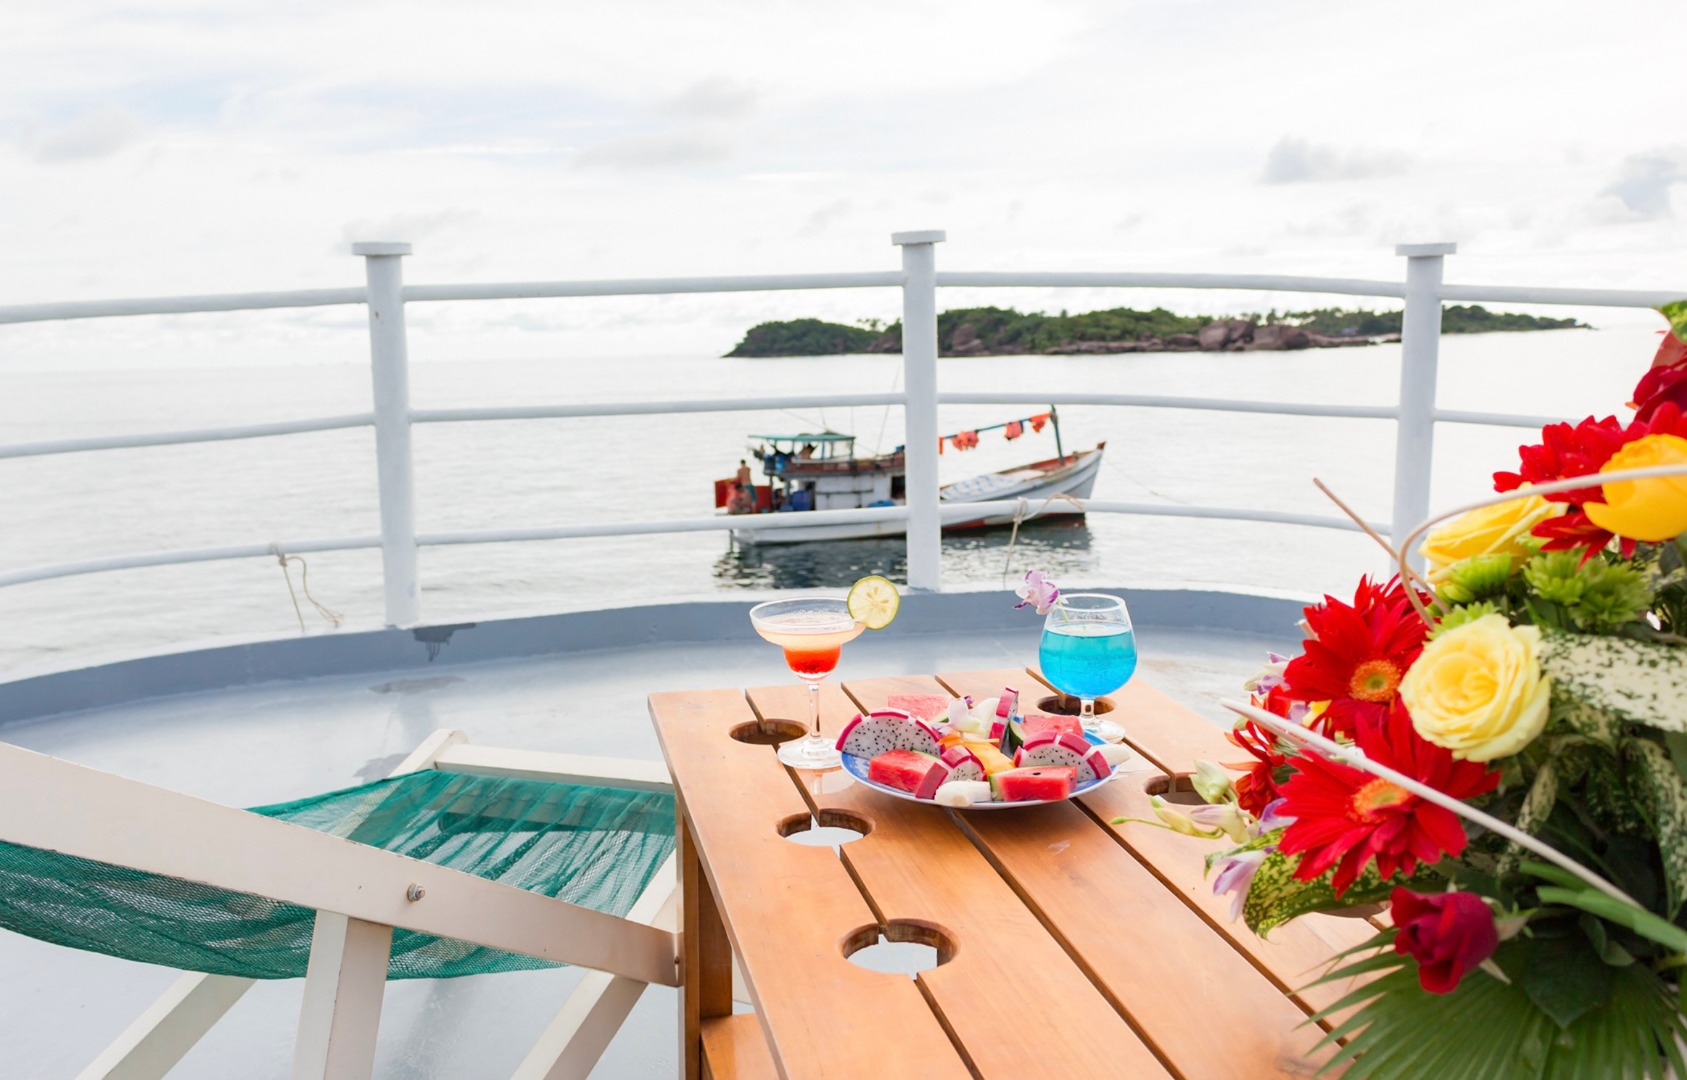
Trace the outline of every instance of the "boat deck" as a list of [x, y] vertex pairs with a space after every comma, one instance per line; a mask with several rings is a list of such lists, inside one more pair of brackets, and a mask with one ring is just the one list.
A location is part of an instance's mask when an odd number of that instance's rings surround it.
[[[451, 664], [449, 650], [434, 664], [174, 695], [0, 725], [0, 739], [224, 803], [255, 806], [382, 776], [433, 729], [463, 728], [474, 743], [660, 760], [644, 698], [657, 690], [777, 684], [789, 677], [774, 650], [733, 630], [738, 640], [677, 642], [495, 661]], [[408, 1078], [507, 1076], [582, 974], [575, 968], [388, 985], [376, 1075]], [[72, 1076], [177, 976], [171, 971], [52, 946], [0, 931], [0, 1016], [6, 1017], [7, 1077]], [[869, 633], [848, 647], [838, 674], [845, 678], [910, 674], [937, 669], [1018, 667], [1034, 660], [1040, 620], [1021, 611], [1025, 618], [990, 630]], [[1218, 696], [1231, 694], [1283, 637], [1139, 626], [1144, 678], [1219, 723]], [[257, 985], [171, 1074], [188, 1078], [286, 1076], [302, 984], [297, 980]], [[676, 1075], [676, 992], [651, 987], [605, 1055], [597, 1076], [639, 1078]]]

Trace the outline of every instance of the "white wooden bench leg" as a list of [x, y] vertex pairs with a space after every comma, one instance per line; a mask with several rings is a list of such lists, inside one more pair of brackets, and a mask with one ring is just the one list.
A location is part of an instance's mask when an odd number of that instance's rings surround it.
[[392, 927], [320, 910], [316, 917], [292, 1070], [292, 1080], [367, 1080], [372, 1076], [377, 1036], [392, 939]]
[[252, 979], [190, 972], [182, 976], [91, 1063], [78, 1076], [77, 1080], [160, 1080], [254, 983]]
[[[511, 1080], [585, 1080], [647, 986], [641, 981], [589, 970], [515, 1072]], [[677, 856], [672, 856], [661, 866], [629, 912], [626, 919], [669, 929], [676, 928], [678, 899]]]

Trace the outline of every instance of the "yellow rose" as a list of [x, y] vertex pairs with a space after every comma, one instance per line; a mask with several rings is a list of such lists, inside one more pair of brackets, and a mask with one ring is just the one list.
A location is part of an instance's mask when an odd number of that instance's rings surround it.
[[[1603, 487], [1605, 503], [1588, 503], [1581, 508], [1595, 525], [1626, 538], [1653, 542], [1671, 539], [1687, 530], [1687, 475], [1612, 483]], [[1687, 465], [1687, 439], [1670, 434], [1651, 434], [1625, 445], [1601, 468], [1601, 472], [1669, 465]]]
[[1562, 508], [1537, 496], [1519, 494], [1519, 498], [1503, 503], [1470, 511], [1436, 527], [1426, 535], [1419, 548], [1428, 565], [1428, 579], [1438, 585], [1454, 563], [1477, 556], [1504, 553], [1513, 556], [1513, 561], [1533, 555], [1533, 549], [1525, 545], [1524, 540], [1537, 523], [1560, 512]]
[[1512, 627], [1503, 615], [1488, 614], [1440, 634], [1426, 645], [1401, 682], [1400, 691], [1417, 733], [1426, 741], [1451, 750], [1456, 758], [1485, 762], [1515, 754], [1541, 733], [1547, 720], [1551, 683], [1542, 673], [1536, 655], [1541, 633], [1535, 626]]

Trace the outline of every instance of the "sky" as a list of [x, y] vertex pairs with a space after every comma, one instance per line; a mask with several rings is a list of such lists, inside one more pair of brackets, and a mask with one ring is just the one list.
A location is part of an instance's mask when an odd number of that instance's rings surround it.
[[[946, 229], [938, 265], [950, 269], [1234, 271], [1400, 277], [1396, 242], [1456, 240], [1448, 281], [1687, 289], [1687, 127], [1682, 118], [1687, 6], [1678, 0], [1383, 2], [1316, 0], [801, 0], [458, 2], [68, 0], [6, 6], [0, 61], [0, 303], [331, 287], [361, 282], [353, 240], [410, 240], [407, 280], [432, 283], [894, 269], [893, 230]], [[412, 316], [439, 356], [724, 352], [755, 321], [810, 314], [846, 321], [899, 314], [894, 291], [445, 305]], [[223, 355], [236, 340], [265, 355], [338, 357], [363, 344], [344, 332], [362, 313], [328, 308], [303, 314], [166, 319], [175, 356]], [[1185, 311], [1262, 309], [1323, 301], [1289, 295], [951, 290], [939, 304], [997, 303], [1048, 310], [1162, 303]], [[0, 364], [51, 357], [143, 355], [151, 330], [102, 325], [0, 328]], [[1596, 323], [1643, 320], [1645, 313], [1593, 312]]]

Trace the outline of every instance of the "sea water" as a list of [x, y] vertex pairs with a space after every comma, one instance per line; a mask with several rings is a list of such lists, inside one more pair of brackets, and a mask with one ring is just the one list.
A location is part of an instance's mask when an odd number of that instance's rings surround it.
[[[139, 552], [379, 535], [373, 433], [363, 429], [216, 443], [0, 460], [0, 571]], [[892, 449], [903, 440], [900, 409], [866, 408], [419, 425], [414, 429], [416, 521], [420, 533], [704, 516], [713, 512], [713, 479], [731, 476], [754, 443], [747, 434], [833, 430], [857, 434], [861, 451]], [[192, 317], [230, 322], [217, 355], [184, 367], [174, 351], [189, 317], [0, 328], [0, 444], [125, 433], [194, 429], [366, 412], [371, 402], [362, 316], [335, 325], [339, 350], [327, 358], [305, 350], [294, 362], [249, 359], [233, 315]], [[300, 614], [276, 558], [246, 559], [86, 575], [0, 589], [0, 677], [209, 640], [294, 635], [332, 630], [303, 591], [357, 629], [384, 622], [378, 552], [313, 553], [287, 567]], [[906, 580], [901, 539], [732, 549], [723, 533], [422, 548], [420, 559], [422, 614], [431, 623], [844, 585], [869, 572]], [[1064, 451], [1108, 443], [1093, 497], [1161, 506], [1235, 506], [1334, 514], [1310, 481], [1320, 476], [1371, 521], [1390, 515], [1395, 425], [1386, 421], [1076, 406], [1060, 408]], [[1358, 532], [1168, 517], [1093, 515], [1087, 523], [1022, 528], [1010, 554], [1007, 530], [944, 539], [943, 587], [1006, 590], [1036, 567], [1067, 588], [1179, 582], [1316, 594], [1347, 591], [1360, 573], [1388, 573], [1383, 555]], [[415, 408], [880, 392], [900, 387], [900, 357], [860, 356], [758, 360], [699, 355], [614, 359], [560, 352], [548, 359], [502, 359], [464, 348], [453, 352], [418, 322], [411, 332], [411, 398]], [[1398, 345], [1268, 353], [955, 358], [938, 363], [942, 390], [1136, 393], [1308, 402], [1391, 403], [1399, 396]], [[1654, 330], [1635, 328], [1444, 337], [1438, 401], [1445, 408], [1575, 417], [1618, 412], [1657, 344]], [[1482, 494], [1493, 469], [1511, 467], [1530, 430], [1443, 424], [1437, 428], [1433, 505], [1444, 507]], [[1052, 431], [1011, 441], [990, 432], [971, 453], [948, 449], [938, 462], [943, 482], [1054, 456]], [[951, 406], [939, 410], [944, 434], [1030, 414], [1040, 406]], [[80, 347], [88, 359], [69, 365], [66, 340], [102, 333], [111, 349]]]

